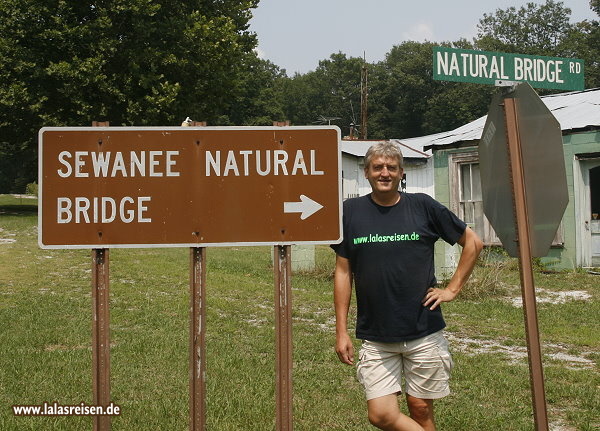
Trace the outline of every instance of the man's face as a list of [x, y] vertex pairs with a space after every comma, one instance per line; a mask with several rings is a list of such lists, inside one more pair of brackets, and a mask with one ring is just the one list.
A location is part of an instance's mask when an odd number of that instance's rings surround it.
[[380, 193], [384, 193], [397, 191], [402, 177], [403, 171], [399, 166], [397, 159], [380, 156], [372, 159], [370, 165], [365, 170], [365, 176], [372, 188], [373, 192]]

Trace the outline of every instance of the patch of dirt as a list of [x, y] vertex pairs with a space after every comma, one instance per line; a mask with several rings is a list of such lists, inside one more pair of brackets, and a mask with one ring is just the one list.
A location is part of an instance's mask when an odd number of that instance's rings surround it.
[[[562, 304], [571, 301], [586, 301], [591, 299], [591, 295], [586, 291], [579, 290], [563, 291], [552, 291], [541, 288], [536, 288], [536, 302], [539, 304], [545, 303], [554, 304]], [[510, 298], [511, 304], [516, 307], [522, 307], [522, 297], [518, 297]]]
[[504, 345], [497, 341], [493, 340], [471, 338], [450, 332], [446, 332], [445, 334], [451, 344], [451, 350], [457, 351], [467, 355], [472, 356], [483, 354], [498, 353], [505, 355], [509, 358], [510, 363], [514, 364], [518, 364], [527, 359], [527, 348], [522, 346], [512, 346]]
[[37, 196], [33, 195], [19, 194], [12, 194], [13, 197], [23, 199], [37, 199]]
[[[446, 336], [451, 344], [451, 349], [465, 354], [471, 356], [483, 354], [501, 354], [507, 357], [511, 364], [521, 364], [527, 361], [528, 355], [527, 346], [506, 345], [497, 340], [471, 338], [450, 332], [446, 332]], [[540, 347], [544, 356], [543, 360], [554, 360], [563, 362], [563, 366], [572, 369], [594, 369], [595, 362], [585, 357], [585, 353], [579, 356], [568, 353], [571, 347], [565, 345], [551, 344], [545, 344]]]
[[[14, 234], [6, 233], [4, 229], [2, 228], [0, 228], [0, 245], [3, 244], [8, 244], [16, 242], [16, 239], [12, 238], [6, 238], [6, 235], [7, 236], [17, 236]], [[5, 238], [1, 238], [4, 237], [5, 237]]]

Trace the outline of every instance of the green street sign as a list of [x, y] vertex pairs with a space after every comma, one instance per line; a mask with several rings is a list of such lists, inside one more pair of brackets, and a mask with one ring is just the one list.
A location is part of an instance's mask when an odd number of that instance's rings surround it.
[[433, 54], [433, 76], [435, 80], [478, 83], [483, 84], [494, 84], [498, 81], [507, 81], [528, 82], [532, 87], [539, 88], [570, 90], [584, 90], [584, 62], [580, 59], [574, 59], [493, 52], [458, 49], [443, 47], [434, 47]]

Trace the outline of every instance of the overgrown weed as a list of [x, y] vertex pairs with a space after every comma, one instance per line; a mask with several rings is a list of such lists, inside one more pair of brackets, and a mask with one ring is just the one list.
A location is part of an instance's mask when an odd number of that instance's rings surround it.
[[517, 264], [515, 260], [510, 258], [503, 249], [496, 247], [490, 247], [484, 249], [465, 288], [461, 292], [461, 299], [477, 301], [492, 297], [497, 297], [506, 296], [508, 288], [505, 280], [510, 272], [514, 271]]

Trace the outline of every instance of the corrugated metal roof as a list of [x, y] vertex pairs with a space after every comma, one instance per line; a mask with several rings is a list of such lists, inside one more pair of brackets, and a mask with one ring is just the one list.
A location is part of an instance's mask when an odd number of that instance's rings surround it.
[[398, 139], [390, 140], [400, 146], [402, 152], [403, 158], [428, 158], [432, 156], [431, 150], [427, 153], [422, 151], [422, 146], [420, 142], [413, 138], [413, 142], [409, 139], [398, 140]]
[[341, 148], [342, 152], [353, 155], [359, 157], [363, 157], [370, 146], [382, 142], [387, 142], [387, 140], [342, 140], [341, 144]]
[[428, 153], [422, 151], [422, 145], [418, 149], [407, 143], [411, 140], [402, 140], [393, 139], [389, 140], [342, 140], [341, 147], [342, 152], [359, 157], [363, 157], [371, 146], [378, 143], [392, 141], [401, 147], [403, 158], [424, 159], [431, 157], [431, 151]]
[[[551, 95], [540, 97], [559, 122], [563, 131], [582, 129], [589, 127], [600, 127], [600, 88], [588, 90]], [[487, 116], [484, 116], [474, 121], [448, 132], [417, 138], [426, 141], [423, 146], [429, 148], [439, 146], [450, 145], [458, 142], [476, 140], [480, 140]]]

